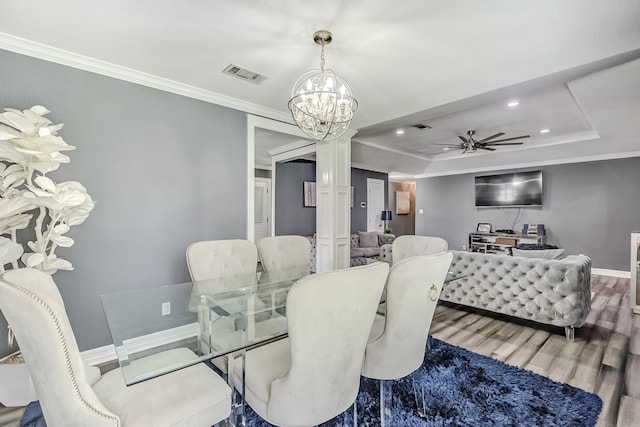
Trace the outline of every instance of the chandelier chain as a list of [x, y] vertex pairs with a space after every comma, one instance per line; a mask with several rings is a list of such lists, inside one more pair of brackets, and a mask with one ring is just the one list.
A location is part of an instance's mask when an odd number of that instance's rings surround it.
[[324, 71], [325, 62], [324, 49], [324, 44], [322, 44], [321, 49], [321, 71]]

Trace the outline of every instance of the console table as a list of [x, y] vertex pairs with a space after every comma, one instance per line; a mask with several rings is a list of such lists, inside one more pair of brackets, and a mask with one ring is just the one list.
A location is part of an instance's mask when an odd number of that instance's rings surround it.
[[546, 236], [513, 234], [503, 233], [483, 233], [473, 232], [469, 234], [469, 251], [473, 252], [492, 253], [503, 254], [508, 253], [509, 249], [520, 244], [529, 244], [544, 245], [546, 242]]

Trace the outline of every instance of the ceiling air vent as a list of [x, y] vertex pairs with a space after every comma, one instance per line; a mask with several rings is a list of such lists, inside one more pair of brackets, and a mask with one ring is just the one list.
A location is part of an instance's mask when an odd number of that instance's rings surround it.
[[221, 72], [232, 76], [255, 84], [259, 84], [268, 78], [267, 77], [250, 70], [243, 68], [233, 64], [232, 63]]
[[416, 128], [420, 130], [425, 130], [432, 129], [432, 127], [428, 125], [420, 123], [410, 126]]

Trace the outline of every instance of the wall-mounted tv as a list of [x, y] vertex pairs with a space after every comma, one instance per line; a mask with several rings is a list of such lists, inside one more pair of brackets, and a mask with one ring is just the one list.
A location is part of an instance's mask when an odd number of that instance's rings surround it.
[[542, 170], [537, 171], [532, 171], [512, 173], [496, 175], [480, 176], [475, 176], [475, 206], [480, 207], [532, 206], [542, 206], [543, 187]]

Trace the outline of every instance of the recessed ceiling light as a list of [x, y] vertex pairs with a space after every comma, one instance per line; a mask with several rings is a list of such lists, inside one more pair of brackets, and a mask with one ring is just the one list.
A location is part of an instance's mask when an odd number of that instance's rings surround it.
[[519, 102], [517, 101], [512, 101], [508, 103], [508, 107], [514, 107], [519, 105]]
[[549, 133], [550, 131], [550, 129], [541, 129], [540, 132], [542, 134]]
[[404, 134], [404, 130], [402, 129], [398, 129], [397, 131], [396, 129], [396, 134], [400, 135]]
[[443, 147], [442, 150], [444, 151], [448, 151], [451, 149], [448, 147]]

